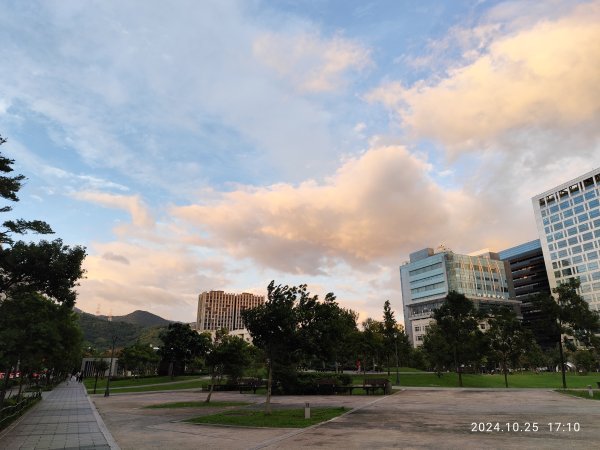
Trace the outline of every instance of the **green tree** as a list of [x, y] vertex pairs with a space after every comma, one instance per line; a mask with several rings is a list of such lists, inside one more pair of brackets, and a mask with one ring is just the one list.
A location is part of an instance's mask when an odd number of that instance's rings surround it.
[[384, 354], [385, 354], [388, 376], [390, 375], [391, 358], [394, 353], [395, 346], [397, 346], [396, 338], [397, 334], [397, 323], [390, 305], [390, 301], [386, 300], [384, 304], [383, 315], [383, 324], [384, 346]]
[[58, 239], [51, 242], [43, 240], [36, 243], [27, 243], [19, 241], [0, 248], [0, 292], [7, 293], [14, 288], [22, 289], [25, 285], [32, 291], [39, 292], [58, 302], [70, 307], [74, 306], [76, 299], [74, 288], [84, 272], [82, 264], [86, 254], [84, 248], [79, 246], [71, 247], [63, 244], [62, 240]]
[[[5, 221], [0, 229], [0, 294], [8, 295], [11, 289], [23, 289], [26, 285], [33, 291], [41, 293], [58, 302], [71, 307], [75, 304], [76, 294], [74, 290], [78, 280], [83, 276], [82, 262], [85, 257], [85, 249], [79, 246], [71, 247], [64, 245], [60, 239], [50, 242], [43, 240], [37, 243], [27, 243], [20, 241], [15, 241], [14, 236], [25, 234], [29, 232], [45, 235], [54, 233], [49, 225], [43, 221], [18, 219]], [[14, 161], [0, 154], [0, 190], [0, 197], [11, 202], [19, 202], [18, 193], [26, 178], [22, 175], [13, 176], [9, 175], [13, 170]], [[6, 205], [0, 208], [0, 212], [7, 212], [12, 211], [12, 205]], [[0, 136], [0, 146], [7, 141]]]
[[[58, 305], [41, 295], [26, 289], [12, 290], [9, 296], [0, 303], [0, 359], [6, 368], [16, 367], [19, 361], [22, 374], [38, 371], [44, 366], [49, 366], [62, 373], [69, 371], [79, 359], [81, 354], [81, 334], [72, 310], [63, 305]], [[5, 394], [7, 376], [0, 395], [0, 406]]]
[[517, 317], [516, 313], [510, 308], [503, 307], [495, 310], [489, 319], [490, 328], [487, 332], [491, 352], [493, 356], [500, 364], [504, 375], [505, 383], [505, 387], [508, 388], [508, 374], [509, 368], [515, 368], [528, 349], [528, 345], [534, 336], [523, 328], [521, 322]]
[[580, 349], [575, 352], [573, 356], [577, 369], [580, 374], [585, 374], [590, 371], [594, 370], [598, 366], [598, 362], [595, 357], [593, 351], [585, 349]]
[[533, 340], [528, 343], [527, 350], [520, 358], [520, 366], [527, 368], [528, 370], [537, 372], [539, 368], [550, 365], [552, 365], [548, 363], [548, 359], [540, 345], [534, 340]]
[[191, 329], [189, 325], [178, 323], [173, 323], [159, 336], [163, 343], [159, 350], [159, 354], [161, 358], [161, 367], [168, 367], [169, 375], [176, 376], [185, 372], [187, 365], [191, 364], [196, 357], [205, 355], [210, 347], [210, 338], [203, 334], [199, 334], [195, 331]]
[[365, 372], [367, 369], [368, 363], [372, 364], [372, 369], [375, 370], [381, 365], [381, 358], [384, 353], [385, 345], [384, 327], [383, 322], [375, 320], [371, 318], [368, 318], [360, 324], [362, 325], [360, 348], [363, 358], [362, 357], [363, 362], [362, 367]]
[[298, 297], [309, 296], [305, 285], [298, 287], [293, 287], [277, 285], [272, 280], [268, 287], [267, 299], [263, 305], [242, 312], [243, 321], [253, 340], [253, 344], [264, 352], [267, 362], [267, 394], [265, 406], [266, 415], [271, 413], [271, 400], [273, 376], [273, 368], [294, 369], [300, 357], [299, 348], [298, 319], [295, 304]]
[[478, 358], [480, 353], [483, 336], [478, 324], [479, 316], [473, 303], [462, 294], [452, 291], [447, 296], [445, 301], [442, 306], [435, 311], [433, 317], [437, 324], [439, 331], [446, 341], [448, 345], [453, 359], [455, 370], [458, 374], [459, 386], [463, 387], [462, 374], [463, 368], [465, 364]]
[[94, 361], [94, 374], [95, 378], [94, 387], [93, 393], [96, 394], [97, 388], [98, 378], [101, 373], [103, 377], [105, 373], [109, 368], [109, 363], [103, 358], [96, 358]]
[[[12, 234], [23, 234], [29, 232], [40, 234], [51, 234], [54, 233], [47, 223], [37, 220], [28, 221], [23, 219], [5, 221], [3, 224], [4, 229], [0, 231], [0, 245], [13, 244]], [[8, 176], [13, 170], [12, 166], [14, 161], [0, 154], [0, 172], [5, 175], [0, 175], [0, 197], [13, 202], [19, 202], [18, 193], [26, 179], [24, 175]], [[12, 206], [6, 205], [0, 208], [0, 212], [8, 212], [12, 210]], [[8, 141], [0, 135], [0, 146]]]
[[432, 322], [423, 338], [423, 343], [420, 349], [422, 352], [424, 357], [427, 361], [428, 366], [434, 370], [438, 376], [441, 377], [443, 371], [453, 363], [453, 350], [439, 326], [435, 323]]
[[205, 402], [209, 403], [213, 392], [216, 379], [224, 375], [227, 376], [230, 382], [234, 383], [238, 382], [251, 361], [251, 356], [250, 345], [242, 337], [228, 335], [227, 330], [223, 329], [215, 332], [215, 338], [206, 357], [206, 362], [209, 367], [211, 375], [211, 382], [210, 389]]
[[298, 322], [298, 342], [302, 350], [302, 356], [305, 363], [315, 360], [319, 362], [324, 366], [330, 362], [334, 362], [336, 372], [338, 371], [339, 361], [349, 356], [348, 350], [351, 346], [351, 335], [356, 329], [356, 313], [340, 307], [336, 301], [333, 293], [328, 293], [322, 302], [318, 301], [318, 296], [300, 295], [295, 309]]
[[151, 346], [138, 342], [130, 346], [124, 347], [119, 354], [119, 361], [125, 368], [125, 370], [129, 370], [138, 375], [146, 375], [151, 367], [153, 367], [159, 362], [160, 358], [156, 353]]
[[569, 343], [569, 336], [573, 337], [580, 345], [599, 348], [600, 343], [596, 334], [600, 332], [600, 319], [598, 313], [589, 309], [589, 304], [576, 292], [580, 285], [579, 279], [573, 278], [551, 290], [557, 296], [539, 295], [533, 298], [532, 302], [541, 315], [545, 327], [553, 338], [559, 352], [563, 389], [567, 388], [564, 350], [564, 346]]

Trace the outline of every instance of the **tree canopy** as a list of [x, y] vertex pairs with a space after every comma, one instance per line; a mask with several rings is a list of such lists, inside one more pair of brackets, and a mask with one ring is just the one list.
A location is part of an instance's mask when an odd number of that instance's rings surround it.
[[160, 336], [163, 343], [159, 350], [159, 354], [161, 357], [161, 368], [169, 367], [173, 376], [184, 373], [187, 366], [191, 364], [195, 358], [205, 355], [210, 347], [210, 337], [203, 334], [199, 334], [195, 331], [191, 329], [189, 325], [180, 323], [173, 323], [168, 326], [167, 330], [163, 331]]
[[[15, 235], [19, 236], [29, 232], [45, 235], [54, 233], [51, 228], [45, 221], [18, 219], [5, 221], [0, 230], [0, 294], [8, 295], [12, 289], [28, 289], [42, 294], [71, 308], [75, 303], [77, 282], [83, 275], [82, 263], [86, 255], [85, 248], [80, 246], [71, 247], [63, 244], [62, 240], [33, 242], [27, 243], [19, 240], [15, 241]], [[0, 176], [0, 197], [11, 202], [19, 202], [18, 193], [25, 179], [23, 175], [10, 176], [14, 161], [0, 154], [0, 173], [5, 174]], [[6, 205], [0, 208], [0, 212], [8, 212], [12, 210], [12, 205]], [[0, 145], [6, 143], [6, 139], [0, 137]]]
[[446, 341], [454, 362], [454, 367], [458, 374], [459, 384], [462, 388], [462, 373], [464, 364], [470, 361], [476, 360], [481, 352], [481, 347], [483, 335], [479, 327], [479, 316], [472, 301], [468, 300], [465, 295], [452, 291], [447, 296], [445, 301], [442, 306], [435, 311], [433, 317], [435, 319], [439, 332]]
[[319, 301], [318, 296], [309, 294], [306, 285], [295, 286], [277, 285], [272, 280], [268, 287], [267, 301], [262, 305], [242, 312], [243, 321], [253, 340], [253, 344], [264, 352], [267, 362], [268, 373], [266, 411], [270, 413], [270, 402], [274, 375], [278, 380], [296, 376], [296, 367], [315, 359], [324, 363], [334, 359], [335, 364], [344, 351], [345, 339], [349, 339], [356, 327], [356, 316], [354, 312], [339, 307], [332, 293], [327, 294], [323, 302]]
[[548, 295], [538, 295], [533, 298], [532, 302], [543, 318], [543, 325], [549, 332], [549, 336], [553, 337], [559, 351], [562, 376], [563, 388], [567, 389], [565, 371], [565, 361], [563, 344], [569, 343], [571, 338], [581, 345], [592, 347], [596, 349], [600, 348], [600, 341], [597, 336], [600, 331], [600, 319], [598, 313], [589, 309], [589, 304], [576, 292], [580, 285], [579, 279], [572, 278], [552, 290], [555, 297]]

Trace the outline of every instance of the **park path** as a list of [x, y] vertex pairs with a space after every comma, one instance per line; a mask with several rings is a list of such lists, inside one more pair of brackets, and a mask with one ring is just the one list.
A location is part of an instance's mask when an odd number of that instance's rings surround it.
[[90, 400], [82, 384], [75, 382], [65, 383], [58, 386], [53, 390], [44, 395], [43, 399], [16, 422], [0, 433], [0, 448], [8, 450], [74, 448], [94, 450], [114, 450], [119, 448]]

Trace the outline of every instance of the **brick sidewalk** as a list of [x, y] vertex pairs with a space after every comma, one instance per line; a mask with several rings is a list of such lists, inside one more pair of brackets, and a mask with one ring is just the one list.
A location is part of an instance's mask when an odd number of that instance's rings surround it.
[[21, 419], [0, 434], [0, 449], [47, 449], [70, 448], [106, 450], [119, 448], [89, 399], [83, 385], [76, 382], [62, 383], [51, 392], [44, 396], [43, 400], [26, 413]]

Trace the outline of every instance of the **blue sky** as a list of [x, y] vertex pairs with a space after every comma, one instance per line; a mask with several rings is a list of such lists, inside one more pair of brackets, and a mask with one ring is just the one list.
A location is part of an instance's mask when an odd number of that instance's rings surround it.
[[599, 165], [600, 57], [600, 2], [386, 1], [382, 2], [314, 1], [36, 2], [5, 1], [0, 19], [0, 134], [9, 139], [1, 151], [16, 161], [16, 169], [29, 177], [14, 214], [48, 221], [66, 242], [88, 247], [87, 278], [81, 282], [78, 306], [86, 311], [119, 314], [141, 308], [175, 320], [194, 321], [198, 293], [212, 289], [264, 293], [270, 280], [290, 284], [307, 283], [314, 293], [335, 292], [341, 304], [360, 312], [361, 318], [381, 316], [384, 301], [389, 298], [401, 319], [401, 299], [398, 267], [412, 251], [442, 243], [460, 253], [485, 248], [498, 250], [537, 238], [530, 197]]

